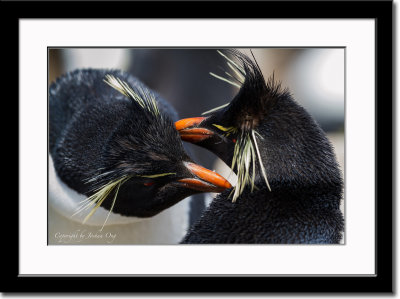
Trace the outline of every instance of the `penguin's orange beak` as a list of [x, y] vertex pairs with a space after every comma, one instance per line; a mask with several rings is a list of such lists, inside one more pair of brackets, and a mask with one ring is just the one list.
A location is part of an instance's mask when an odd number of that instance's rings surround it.
[[187, 142], [196, 143], [202, 141], [211, 137], [214, 135], [214, 132], [205, 128], [198, 127], [206, 117], [192, 117], [194, 118], [189, 118], [178, 120], [180, 121], [175, 122], [175, 126], [180, 135], [182, 140]]
[[195, 176], [192, 178], [188, 178], [177, 180], [182, 183], [184, 187], [190, 188], [198, 191], [205, 192], [221, 192], [226, 189], [233, 187], [227, 180], [217, 173], [194, 163], [189, 162], [185, 162], [186, 168]]

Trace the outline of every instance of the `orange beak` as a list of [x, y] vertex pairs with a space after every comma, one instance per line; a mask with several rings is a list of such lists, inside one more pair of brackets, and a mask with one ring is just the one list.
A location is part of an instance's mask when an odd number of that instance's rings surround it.
[[187, 178], [179, 180], [178, 181], [184, 184], [185, 187], [193, 189], [198, 191], [205, 192], [221, 192], [226, 189], [233, 187], [227, 180], [220, 175], [214, 172], [196, 164], [189, 162], [184, 163], [191, 173], [195, 175], [195, 178]]
[[213, 131], [203, 128], [198, 127], [205, 118], [206, 117], [196, 117], [192, 118], [181, 119], [175, 123], [176, 130], [178, 130], [182, 140], [193, 143], [196, 143], [204, 140], [214, 135]]

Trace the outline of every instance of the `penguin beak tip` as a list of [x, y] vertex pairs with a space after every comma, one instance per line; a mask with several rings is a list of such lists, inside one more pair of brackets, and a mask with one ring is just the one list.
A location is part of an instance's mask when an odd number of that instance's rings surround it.
[[198, 191], [205, 192], [216, 192], [218, 193], [223, 191], [223, 190], [231, 188], [232, 186], [227, 180], [217, 173], [194, 163], [186, 162], [186, 166], [189, 170], [194, 176], [194, 178], [185, 178], [178, 181], [182, 183], [187, 187]]
[[214, 135], [214, 132], [208, 129], [200, 127], [198, 126], [207, 118], [203, 117], [195, 117], [191, 118], [187, 118], [179, 120], [175, 123], [175, 128], [179, 133], [182, 140], [187, 142], [196, 143], [202, 141], [211, 137]]

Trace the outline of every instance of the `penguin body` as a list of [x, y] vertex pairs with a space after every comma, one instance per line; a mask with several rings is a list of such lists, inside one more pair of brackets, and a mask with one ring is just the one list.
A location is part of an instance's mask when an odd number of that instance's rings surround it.
[[342, 195], [343, 181], [332, 147], [325, 134], [304, 108], [297, 104], [288, 90], [284, 90], [272, 77], [266, 82], [256, 61], [237, 51], [222, 53], [234, 74], [225, 80], [240, 87], [238, 93], [230, 103], [201, 117], [182, 120], [175, 124], [183, 139], [206, 148], [218, 155], [227, 165], [231, 165], [238, 176], [238, 185], [218, 195], [185, 237], [182, 243], [340, 243], [344, 226], [340, 205]]
[[[176, 217], [176, 213], [164, 213], [164, 217], [156, 217], [166, 209], [173, 209], [175, 204], [195, 193], [222, 190], [226, 188], [224, 179], [217, 174], [194, 163], [185, 152], [172, 121], [178, 119], [175, 110], [157, 94], [149, 89], [137, 79], [126, 73], [116, 70], [105, 70], [86, 69], [74, 71], [63, 76], [49, 87], [49, 202], [57, 213], [82, 224], [100, 226], [102, 230], [105, 225], [133, 223], [131, 229], [135, 230], [135, 222], [146, 220], [146, 224], [140, 226], [143, 233], [152, 226], [151, 221], [156, 219], [157, 227], [172, 225], [180, 228], [170, 230], [183, 232], [183, 227], [187, 226], [188, 216]], [[178, 211], [188, 213], [188, 202], [175, 207]], [[151, 242], [157, 242], [155, 236], [135, 239], [147, 239]], [[176, 242], [177, 236], [171, 236], [171, 242]], [[165, 214], [176, 219], [172, 222]]]
[[[188, 233], [182, 240], [182, 244], [228, 244], [232, 243], [253, 244], [261, 243], [274, 244], [331, 244], [340, 243], [342, 237], [343, 223], [343, 217], [341, 213], [335, 196], [327, 194], [317, 195], [317, 191], [310, 194], [297, 192], [290, 194], [287, 190], [270, 192], [267, 188], [261, 187], [255, 191], [245, 190], [241, 196], [233, 203], [230, 196], [231, 190], [227, 190], [218, 195], [196, 223], [190, 229]], [[336, 204], [327, 204], [327, 202], [336, 202]]]

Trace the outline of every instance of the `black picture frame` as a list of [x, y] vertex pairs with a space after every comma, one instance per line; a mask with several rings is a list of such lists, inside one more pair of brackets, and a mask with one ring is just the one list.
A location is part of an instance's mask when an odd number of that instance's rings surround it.
[[[288, 1], [182, 2], [91, 2], [46, 2], [0, 2], [1, 20], [3, 31], [7, 30], [7, 46], [3, 45], [2, 52], [6, 65], [3, 65], [2, 82], [7, 82], [7, 89], [11, 91], [9, 100], [6, 105], [18, 111], [19, 69], [19, 18], [192, 18], [297, 18], [340, 19], [347, 18], [356, 19], [371, 18], [376, 20], [376, 134], [375, 138], [376, 162], [376, 276], [305, 276], [293, 277], [271, 276], [264, 277], [238, 276], [215, 277], [209, 276], [139, 276], [129, 277], [121, 276], [19, 276], [19, 182], [3, 203], [2, 226], [8, 237], [3, 240], [3, 257], [9, 261], [2, 265], [1, 292], [132, 292], [215, 293], [314, 292], [345, 292], [349, 293], [366, 292], [393, 293], [393, 242], [392, 237], [393, 201], [392, 168], [393, 163], [392, 152], [392, 125], [394, 103], [392, 99], [392, 1]], [[18, 144], [18, 150], [14, 150], [10, 155], [18, 155], [19, 145], [18, 132], [19, 118], [11, 121], [17, 132], [7, 131], [5, 137], [13, 144]], [[14, 168], [18, 169], [19, 161]]]

